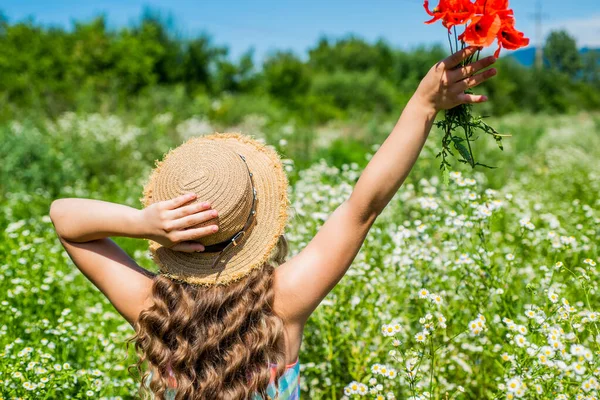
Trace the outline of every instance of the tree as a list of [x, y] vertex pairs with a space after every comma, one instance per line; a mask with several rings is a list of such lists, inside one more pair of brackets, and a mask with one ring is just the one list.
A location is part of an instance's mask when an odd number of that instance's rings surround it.
[[0, 11], [0, 35], [4, 35], [8, 26], [8, 19], [2, 11]]
[[154, 65], [154, 71], [158, 83], [173, 83], [181, 79], [181, 73], [182, 48], [180, 38], [175, 28], [175, 22], [174, 17], [170, 14], [164, 15], [161, 11], [146, 7], [143, 11], [139, 25], [134, 28], [138, 36], [142, 37], [144, 41], [155, 43], [155, 46], [161, 49], [157, 56]]
[[263, 72], [268, 92], [273, 96], [281, 100], [290, 100], [297, 96], [305, 94], [308, 90], [310, 85], [310, 80], [306, 65], [292, 52], [280, 52], [275, 53], [266, 59], [263, 65]]
[[218, 93], [225, 91], [230, 93], [251, 92], [257, 84], [256, 74], [254, 69], [253, 54], [253, 48], [242, 55], [237, 63], [224, 59], [220, 60], [216, 67], [216, 72], [213, 81], [213, 92]]
[[581, 58], [577, 48], [575, 39], [569, 35], [565, 30], [551, 32], [546, 41], [544, 49], [545, 57], [550, 67], [551, 68], [564, 73], [571, 77], [575, 77], [581, 68]]
[[183, 58], [183, 80], [191, 91], [201, 88], [209, 89], [211, 86], [211, 78], [216, 65], [227, 55], [228, 49], [221, 47], [216, 47], [212, 45], [210, 37], [203, 33], [202, 35], [188, 42], [186, 48]]
[[600, 85], [600, 50], [590, 50], [583, 55], [583, 79], [588, 82], [596, 85]]
[[383, 77], [387, 77], [391, 76], [391, 68], [393, 60], [393, 52], [390, 46], [384, 41], [380, 39], [375, 44], [371, 44], [360, 38], [351, 35], [331, 43], [326, 37], [321, 38], [317, 46], [309, 51], [309, 63], [315, 70], [331, 72], [340, 70], [351, 72], [365, 72], [373, 70]]

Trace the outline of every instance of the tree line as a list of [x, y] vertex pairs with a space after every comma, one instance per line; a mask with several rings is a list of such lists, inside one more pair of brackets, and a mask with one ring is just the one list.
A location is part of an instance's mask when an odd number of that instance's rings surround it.
[[[171, 94], [190, 100], [211, 100], [235, 97], [245, 98], [247, 112], [276, 109], [302, 120], [320, 123], [328, 120], [349, 118], [356, 113], [396, 113], [406, 102], [430, 66], [447, 55], [447, 49], [438, 45], [405, 51], [394, 48], [382, 39], [372, 43], [351, 35], [335, 40], [323, 37], [309, 51], [306, 60], [289, 51], [275, 51], [257, 64], [251, 49], [235, 61], [230, 58], [227, 47], [216, 45], [206, 33], [186, 39], [172, 33], [171, 27], [160, 15], [147, 10], [135, 25], [109, 30], [105, 17], [100, 16], [88, 22], [75, 22], [72, 28], [47, 27], [28, 21], [12, 23], [0, 16], [0, 118], [7, 119], [29, 110], [52, 117], [69, 110], [106, 111], [138, 106], [148, 97], [156, 98], [160, 92], [161, 102], [152, 103], [155, 107], [171, 104]], [[482, 89], [492, 100], [487, 106], [495, 116], [518, 111], [543, 112], [565, 112], [600, 108], [600, 56], [592, 50], [582, 59], [573, 40], [566, 32], [556, 32], [549, 36], [545, 47], [546, 63], [543, 69], [524, 67], [507, 56], [498, 61], [499, 75]]]

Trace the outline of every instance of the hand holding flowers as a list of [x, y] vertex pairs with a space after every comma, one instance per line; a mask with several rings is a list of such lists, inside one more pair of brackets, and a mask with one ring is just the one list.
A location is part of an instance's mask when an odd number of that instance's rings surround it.
[[[513, 50], [529, 45], [529, 39], [524, 37], [523, 33], [515, 29], [515, 22], [513, 10], [509, 8], [509, 0], [440, 0], [439, 5], [432, 10], [429, 9], [429, 1], [425, 0], [424, 7], [427, 13], [434, 18], [424, 23], [430, 24], [441, 20], [443, 26], [447, 28], [451, 52], [458, 51], [460, 45], [461, 51], [467, 46], [488, 47], [497, 39], [498, 47], [494, 54], [494, 58], [498, 57], [502, 48]], [[471, 147], [471, 142], [475, 139], [474, 134], [476, 130], [480, 130], [494, 138], [502, 150], [501, 136], [496, 130], [483, 122], [481, 117], [474, 117], [471, 112], [471, 103], [479, 102], [470, 97], [469, 89], [481, 82], [477, 82], [475, 77], [470, 77], [474, 70], [465, 70], [475, 57], [475, 52], [471, 52], [467, 57], [461, 59], [458, 70], [467, 73], [461, 86], [466, 97], [461, 96], [462, 101], [447, 110], [444, 120], [436, 123], [444, 132], [442, 143], [442, 149], [437, 156], [442, 158], [441, 168], [447, 181], [450, 164], [447, 160], [447, 155], [453, 155], [451, 145], [458, 151], [461, 157], [458, 161], [469, 164], [473, 168], [477, 165], [487, 166], [481, 163], [476, 162]], [[459, 36], [455, 27], [465, 25], [465, 29]], [[458, 127], [462, 128], [464, 136], [455, 135]], [[479, 61], [479, 50], [475, 59]]]
[[496, 61], [495, 57], [491, 56], [461, 67], [462, 62], [478, 51], [478, 47], [469, 47], [455, 53], [433, 66], [418, 87], [415, 96], [421, 99], [424, 103], [433, 107], [436, 112], [453, 108], [462, 104], [483, 102], [487, 100], [487, 96], [464, 93], [465, 91], [478, 85], [495, 75], [497, 71], [493, 68], [482, 72], [476, 73], [491, 65]]

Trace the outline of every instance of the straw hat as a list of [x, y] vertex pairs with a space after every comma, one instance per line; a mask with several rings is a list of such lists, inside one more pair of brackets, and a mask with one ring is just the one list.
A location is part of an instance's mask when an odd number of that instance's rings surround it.
[[156, 202], [167, 200], [186, 193], [196, 192], [198, 202], [209, 201], [213, 209], [218, 210], [218, 217], [197, 226], [218, 225], [219, 231], [197, 240], [205, 246], [205, 251], [188, 253], [170, 249], [150, 240], [150, 251], [162, 274], [172, 279], [200, 285], [226, 284], [241, 279], [268, 260], [285, 228], [289, 201], [287, 195], [288, 182], [279, 156], [275, 150], [257, 141], [253, 137], [236, 133], [216, 134], [195, 137], [169, 152], [153, 171], [144, 189], [143, 203], [145, 207]]

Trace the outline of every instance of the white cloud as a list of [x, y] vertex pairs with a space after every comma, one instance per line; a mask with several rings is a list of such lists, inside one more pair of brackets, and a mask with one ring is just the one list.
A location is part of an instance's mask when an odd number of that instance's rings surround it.
[[544, 27], [544, 38], [553, 30], [563, 29], [568, 31], [568, 33], [576, 39], [578, 47], [600, 47], [600, 15], [594, 15], [582, 18], [570, 19], [548, 23]]

